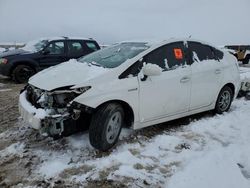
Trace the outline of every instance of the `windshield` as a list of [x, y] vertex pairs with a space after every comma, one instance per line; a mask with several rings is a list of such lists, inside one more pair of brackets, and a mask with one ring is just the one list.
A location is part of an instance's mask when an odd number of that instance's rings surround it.
[[39, 51], [45, 47], [48, 43], [50, 41], [43, 39], [38, 39], [40, 40], [36, 40], [28, 42], [22, 49], [26, 51], [30, 51], [35, 52]]
[[102, 66], [108, 68], [113, 68], [117, 67], [127, 60], [128, 59], [130, 59], [134, 57], [143, 51], [149, 48], [150, 47], [145, 44], [147, 43], [130, 42], [126, 42], [128, 43], [123, 43], [111, 46], [95, 52], [83, 57], [79, 59], [79, 61], [84, 63], [84, 62], [93, 64], [99, 66], [97, 65]]

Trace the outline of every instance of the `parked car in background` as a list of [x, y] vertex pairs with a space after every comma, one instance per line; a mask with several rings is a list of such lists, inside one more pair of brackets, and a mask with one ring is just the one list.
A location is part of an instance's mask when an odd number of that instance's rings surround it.
[[31, 76], [43, 69], [50, 67], [69, 60], [69, 59], [76, 58], [86, 55], [100, 49], [99, 45], [95, 40], [91, 39], [72, 38], [66, 37], [57, 37], [55, 38], [45, 38], [32, 41], [28, 43], [22, 48], [1, 53], [0, 56], [0, 74], [5, 76], [12, 77], [17, 83], [21, 83], [26, 82], [29, 78]]
[[227, 49], [229, 49], [232, 54], [236, 57], [238, 61], [240, 61], [244, 64], [248, 64], [250, 61], [250, 45], [229, 45], [224, 47]]
[[89, 127], [89, 139], [93, 147], [103, 151], [110, 149], [117, 142], [122, 126], [131, 127], [137, 129], [205, 111], [212, 110], [220, 114], [229, 110], [232, 101], [239, 91], [240, 85], [240, 79], [237, 61], [234, 56], [227, 52], [223, 52], [216, 48], [203, 42], [187, 39], [183, 40], [179, 39], [159, 43], [135, 42], [124, 42], [103, 49], [76, 60], [72, 60], [41, 72], [34, 75], [20, 95], [19, 105], [22, 118], [36, 129], [51, 136], [67, 135], [76, 130]]

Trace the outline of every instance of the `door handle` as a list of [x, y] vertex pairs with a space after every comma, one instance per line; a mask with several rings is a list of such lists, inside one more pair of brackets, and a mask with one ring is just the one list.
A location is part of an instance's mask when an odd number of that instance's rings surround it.
[[215, 74], [220, 74], [221, 72], [221, 70], [220, 69], [216, 69], [215, 72]]
[[184, 77], [180, 80], [181, 83], [185, 83], [189, 81], [190, 79], [190, 78], [186, 76]]

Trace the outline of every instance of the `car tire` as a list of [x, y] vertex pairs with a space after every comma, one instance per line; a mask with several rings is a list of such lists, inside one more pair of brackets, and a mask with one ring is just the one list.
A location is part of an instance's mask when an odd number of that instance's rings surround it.
[[230, 108], [233, 98], [233, 92], [231, 88], [227, 86], [226, 86], [224, 87], [223, 87], [219, 94], [216, 102], [215, 109], [214, 108], [215, 113], [222, 114], [224, 112], [228, 111]]
[[27, 65], [19, 65], [15, 67], [13, 71], [13, 78], [16, 83], [23, 83], [27, 82], [30, 77], [35, 74], [35, 72], [33, 68]]
[[124, 122], [124, 111], [120, 104], [114, 103], [107, 103], [109, 104], [105, 104], [98, 109], [93, 115], [91, 121], [89, 131], [89, 139], [92, 146], [97, 149], [102, 151], [106, 151], [113, 147], [116, 144], [120, 134], [122, 126], [123, 126]]

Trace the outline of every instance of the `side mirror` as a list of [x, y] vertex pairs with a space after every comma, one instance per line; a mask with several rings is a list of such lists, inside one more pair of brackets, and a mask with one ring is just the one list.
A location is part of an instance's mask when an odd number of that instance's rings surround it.
[[156, 76], [161, 74], [162, 72], [162, 68], [155, 64], [147, 63], [149, 64], [144, 64], [144, 66], [142, 68], [143, 74], [146, 76]]
[[141, 77], [141, 81], [146, 81], [147, 77], [150, 76], [156, 76], [161, 74], [162, 72], [162, 68], [155, 64], [150, 64], [152, 63], [145, 64], [145, 62], [142, 68], [142, 72], [144, 76], [142, 79]]
[[42, 52], [43, 55], [46, 55], [50, 53], [50, 50], [48, 49], [44, 49]]

